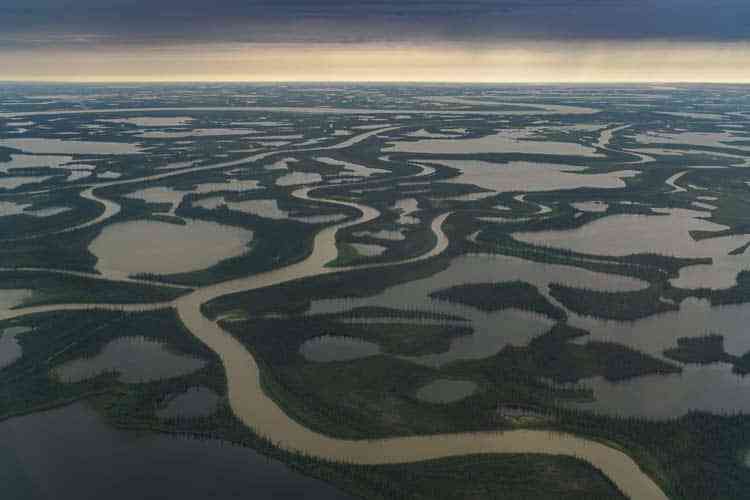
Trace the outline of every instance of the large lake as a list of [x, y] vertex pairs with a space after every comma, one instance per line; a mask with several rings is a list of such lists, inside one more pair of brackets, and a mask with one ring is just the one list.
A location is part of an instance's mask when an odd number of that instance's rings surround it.
[[178, 498], [203, 499], [251, 498], [255, 500], [334, 500], [350, 498], [324, 482], [302, 476], [275, 460], [270, 460], [250, 449], [215, 440], [201, 440], [114, 429], [105, 424], [85, 403], [77, 403], [67, 407], [0, 422], [0, 475], [3, 479], [3, 498], [8, 500], [87, 499], [125, 500]]
[[90, 246], [90, 251], [99, 259], [96, 266], [99, 271], [105, 273], [109, 270], [130, 274], [144, 273], [171, 274], [208, 268], [225, 259], [241, 255], [247, 251], [253, 235], [251, 231], [204, 221], [193, 220], [184, 225], [173, 224], [153, 221], [135, 221], [115, 224], [106, 227]]
[[750, 269], [750, 261], [746, 255], [728, 255], [750, 241], [750, 235], [734, 235], [717, 237], [696, 241], [690, 234], [697, 231], [716, 232], [727, 228], [705, 219], [711, 216], [710, 212], [680, 209], [655, 209], [656, 215], [615, 215], [598, 219], [577, 229], [514, 233], [516, 240], [543, 246], [551, 246], [588, 254], [619, 256], [643, 253], [653, 253], [672, 256], [714, 259], [711, 265], [692, 266], [681, 270], [679, 277], [671, 281], [673, 285], [685, 288], [728, 288], [736, 284], [736, 276], [741, 270]]

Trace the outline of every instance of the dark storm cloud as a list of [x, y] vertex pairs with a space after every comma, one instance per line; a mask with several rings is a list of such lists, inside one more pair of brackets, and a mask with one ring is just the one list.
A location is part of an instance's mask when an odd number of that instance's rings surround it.
[[215, 1], [175, 0], [0, 0], [0, 45], [17, 47], [102, 43], [154, 43], [214, 41], [219, 42], [300, 42], [462, 41], [485, 42], [517, 38], [542, 40], [571, 39], [658, 39], [732, 41], [750, 39], [750, 2], [746, 0], [459, 0], [452, 1], [394, 0], [343, 1], [339, 0], [219, 0]]

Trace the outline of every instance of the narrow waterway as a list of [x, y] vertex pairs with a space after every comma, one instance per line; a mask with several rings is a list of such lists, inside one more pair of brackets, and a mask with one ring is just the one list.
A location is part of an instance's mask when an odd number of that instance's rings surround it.
[[[317, 234], [313, 254], [303, 262], [274, 271], [201, 289], [176, 301], [178, 315], [194, 335], [220, 356], [227, 375], [229, 399], [234, 412], [245, 424], [283, 448], [331, 460], [361, 464], [405, 463], [445, 457], [484, 453], [540, 453], [573, 456], [588, 462], [608, 476], [622, 492], [634, 499], [666, 499], [665, 495], [655, 483], [623, 452], [594, 441], [564, 433], [524, 430], [519, 431], [463, 433], [370, 440], [345, 440], [324, 435], [305, 427], [288, 416], [262, 389], [259, 370], [255, 359], [240, 342], [200, 312], [200, 305], [222, 295], [266, 287], [305, 277], [340, 271], [322, 267], [335, 256], [335, 234], [338, 229], [370, 220], [375, 216], [372, 209], [362, 206], [363, 215], [357, 220], [329, 228]], [[441, 228], [447, 213], [433, 220], [432, 229], [438, 240], [432, 251], [411, 261], [428, 258], [447, 249], [447, 239]]]
[[[322, 147], [302, 148], [283, 150], [271, 150], [234, 160], [213, 164], [194, 167], [136, 178], [115, 181], [87, 186], [80, 194], [82, 198], [96, 202], [103, 206], [104, 210], [99, 216], [86, 222], [57, 231], [41, 233], [18, 238], [0, 239], [0, 241], [16, 241], [32, 239], [70, 232], [100, 224], [120, 213], [121, 207], [119, 203], [97, 195], [96, 191], [103, 188], [135, 183], [143, 183], [198, 172], [222, 169], [241, 165], [250, 162], [260, 161], [270, 156], [302, 152], [345, 149], [379, 134], [399, 129], [401, 127], [384, 127], [358, 134], [342, 142], [328, 146]], [[49, 190], [44, 190], [25, 194], [37, 194], [57, 190], [54, 188]]]
[[[546, 431], [523, 430], [500, 432], [457, 433], [370, 440], [355, 440], [339, 439], [315, 432], [289, 417], [262, 389], [259, 370], [256, 360], [240, 342], [202, 314], [200, 305], [224, 295], [268, 287], [303, 278], [358, 269], [408, 264], [440, 255], [448, 246], [448, 240], [441, 227], [450, 214], [442, 214], [433, 220], [431, 228], [436, 238], [436, 245], [427, 253], [398, 263], [344, 268], [328, 268], [324, 265], [337, 257], [335, 236], [338, 230], [373, 220], [381, 214], [373, 208], [355, 203], [309, 197], [311, 188], [303, 188], [292, 193], [296, 198], [326, 202], [357, 209], [362, 213], [359, 218], [323, 229], [316, 235], [312, 253], [303, 261], [275, 270], [198, 289], [170, 303], [123, 305], [107, 305], [79, 304], [43, 306], [9, 311], [0, 316], [5, 319], [38, 312], [93, 309], [114, 310], [146, 310], [174, 307], [186, 328], [221, 358], [227, 378], [229, 400], [234, 412], [246, 425], [283, 448], [330, 460], [362, 464], [406, 463], [455, 456], [490, 453], [536, 453], [571, 456], [586, 461], [604, 473], [626, 495], [633, 499], [646, 500], [667, 498], [655, 482], [648, 477], [631, 458], [621, 451], [601, 443], [569, 434]], [[328, 149], [343, 148], [389, 129], [379, 129], [352, 138]], [[275, 151], [256, 155], [254, 159], [287, 152]], [[224, 164], [196, 168], [188, 171], [229, 166]], [[171, 173], [149, 179], [176, 175]], [[252, 161], [251, 157], [237, 162]]]

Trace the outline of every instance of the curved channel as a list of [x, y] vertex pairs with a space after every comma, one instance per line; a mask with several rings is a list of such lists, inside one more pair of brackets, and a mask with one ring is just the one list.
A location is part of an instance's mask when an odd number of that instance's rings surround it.
[[[281, 150], [269, 150], [246, 157], [219, 163], [194, 167], [131, 179], [127, 179], [92, 185], [83, 185], [87, 188], [80, 193], [81, 197], [98, 203], [104, 207], [104, 211], [97, 217], [86, 222], [57, 231], [34, 234], [18, 238], [0, 239], [0, 241], [22, 241], [66, 233], [100, 224], [120, 213], [121, 209], [120, 204], [106, 198], [98, 196], [95, 191], [101, 188], [143, 182], [148, 182], [203, 171], [222, 169], [262, 160], [270, 156], [315, 151], [334, 150], [345, 149], [377, 135], [402, 128], [397, 126], [389, 126], [361, 133], [351, 137], [339, 143], [322, 147], [296, 148]], [[38, 191], [33, 194], [57, 190], [53, 189]], [[14, 195], [19, 193], [8, 193]]]
[[[376, 209], [357, 203], [309, 196], [312, 188], [303, 188], [292, 193], [295, 197], [346, 206], [361, 211], [360, 217], [324, 229], [315, 236], [312, 253], [303, 261], [278, 269], [201, 288], [168, 303], [119, 305], [115, 304], [75, 304], [39, 306], [0, 313], [0, 320], [34, 313], [62, 310], [149, 310], [173, 307], [188, 330], [219, 356], [225, 369], [230, 404], [236, 416], [246, 425], [281, 448], [334, 461], [366, 465], [406, 463], [464, 455], [495, 453], [529, 453], [571, 456], [586, 461], [604, 474], [628, 497], [640, 500], [666, 500], [666, 496], [656, 483], [624, 452], [599, 442], [570, 434], [551, 431], [526, 430], [456, 433], [368, 440], [339, 439], [316, 432], [289, 417], [263, 390], [259, 368], [254, 357], [238, 340], [202, 314], [201, 305], [220, 296], [272, 286], [303, 278], [358, 269], [401, 265], [431, 258], [445, 251], [449, 242], [441, 227], [450, 214], [441, 214], [433, 220], [431, 227], [437, 242], [428, 253], [401, 262], [342, 268], [329, 268], [324, 266], [337, 256], [336, 233], [341, 229], [373, 220], [380, 215]], [[352, 144], [353, 138], [343, 143], [328, 148], [338, 149]], [[196, 169], [222, 168], [215, 164]], [[284, 152], [267, 152], [263, 157]], [[382, 128], [367, 135], [382, 133]]]
[[598, 141], [594, 146], [600, 149], [617, 153], [622, 153], [637, 157], [638, 159], [634, 161], [625, 162], [625, 164], [631, 165], [642, 164], [657, 161], [653, 157], [634, 151], [626, 149], [615, 149], [610, 147], [611, 141], [615, 133], [632, 127], [632, 124], [626, 124], [617, 127], [604, 129], [601, 133]]
[[[663, 500], [667, 498], [658, 486], [623, 452], [598, 442], [564, 433], [528, 430], [445, 434], [370, 440], [350, 440], [333, 438], [309, 429], [291, 418], [263, 390], [258, 366], [254, 357], [239, 341], [201, 313], [200, 305], [223, 295], [267, 287], [306, 277], [342, 271], [323, 267], [335, 254], [335, 234], [338, 229], [363, 222], [377, 216], [373, 208], [358, 206], [364, 214], [357, 220], [323, 230], [315, 239], [313, 254], [305, 261], [277, 270], [201, 289], [175, 301], [177, 312], [184, 325], [200, 340], [221, 358], [227, 377], [229, 401], [235, 415], [258, 434], [269, 439], [281, 448], [330, 460], [364, 465], [406, 463], [454, 456], [491, 453], [535, 453], [572, 456], [586, 461], [609, 477], [624, 494], [634, 499]], [[432, 251], [411, 261], [422, 260], [441, 253], [448, 246], [448, 240], [441, 227], [449, 214], [444, 214], [433, 220], [432, 228], [438, 240]], [[358, 204], [329, 200], [320, 200], [354, 206]]]

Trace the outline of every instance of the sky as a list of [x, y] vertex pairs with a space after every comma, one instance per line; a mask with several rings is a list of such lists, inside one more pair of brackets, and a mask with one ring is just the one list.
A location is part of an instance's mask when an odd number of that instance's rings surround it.
[[673, 81], [750, 82], [750, 0], [731, 0], [325, 0], [0, 0], [0, 80], [105, 81], [354, 81], [540, 82]]

